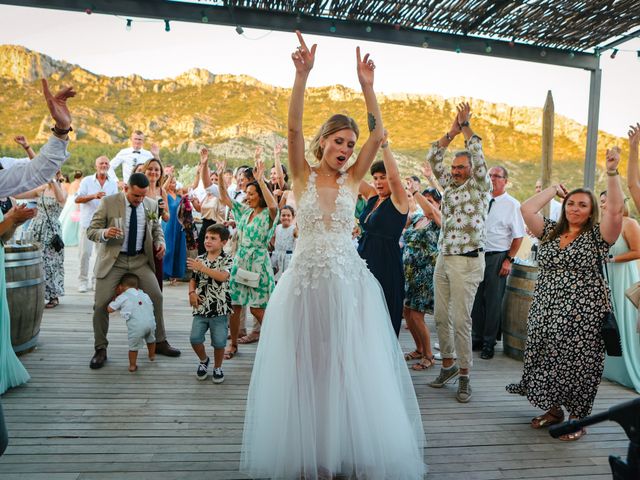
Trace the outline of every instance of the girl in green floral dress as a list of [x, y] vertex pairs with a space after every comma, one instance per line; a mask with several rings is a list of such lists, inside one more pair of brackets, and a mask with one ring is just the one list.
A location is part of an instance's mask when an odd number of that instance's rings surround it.
[[[240, 316], [243, 306], [249, 306], [253, 316], [261, 323], [271, 293], [275, 287], [275, 283], [267, 249], [278, 222], [278, 204], [264, 181], [264, 162], [257, 157], [253, 173], [256, 181], [247, 184], [245, 202], [240, 203], [230, 198], [224, 181], [224, 163], [218, 164], [218, 185], [221, 204], [230, 207], [237, 224], [238, 246], [230, 276], [230, 286], [233, 311], [230, 320], [230, 343], [225, 352], [225, 359], [231, 359], [237, 352], [238, 336], [240, 324]], [[252, 276], [252, 274], [259, 274], [257, 282], [243, 280]]]

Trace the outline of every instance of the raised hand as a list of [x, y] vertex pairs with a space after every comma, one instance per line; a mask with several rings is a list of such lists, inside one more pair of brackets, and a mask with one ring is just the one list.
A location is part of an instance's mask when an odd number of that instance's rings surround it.
[[372, 59], [370, 59], [370, 54], [365, 54], [364, 58], [361, 58], [360, 47], [356, 48], [357, 65], [357, 69], [358, 79], [362, 87], [363, 86], [373, 86], [375, 65]]
[[257, 146], [255, 151], [254, 156], [255, 161], [257, 161], [262, 158], [262, 155], [263, 149], [261, 146]]
[[469, 102], [461, 102], [457, 107], [457, 113], [456, 118], [458, 125], [460, 129], [465, 122], [469, 122], [471, 117], [471, 110]]
[[563, 199], [568, 195], [568, 191], [566, 187], [562, 184], [557, 184], [556, 186], [555, 184], [556, 191], [556, 195], [562, 199]]
[[638, 148], [639, 142], [640, 144], [640, 123], [637, 123], [635, 126], [631, 125], [628, 133], [629, 141], [629, 145], [632, 147]]
[[431, 165], [427, 162], [426, 161], [423, 165], [422, 171], [423, 175], [426, 179], [430, 179], [433, 175], [433, 171]]
[[46, 79], [42, 79], [43, 92], [49, 111], [55, 122], [56, 127], [62, 130], [66, 130], [70, 128], [71, 124], [71, 115], [66, 102], [68, 98], [75, 97], [76, 93], [71, 86], [60, 90], [54, 97], [51, 93]]
[[274, 149], [274, 155], [277, 156], [282, 152], [283, 148], [283, 143], [281, 142], [279, 142], [275, 144]]
[[200, 164], [202, 165], [207, 163], [208, 161], [209, 152], [207, 148], [206, 147], [202, 147], [200, 150]]
[[160, 159], [160, 148], [158, 144], [154, 143], [153, 143], [150, 148], [150, 152], [153, 154], [154, 158]]
[[619, 147], [616, 146], [606, 150], [606, 165], [607, 171], [615, 171], [619, 165], [620, 159], [620, 155], [621, 151]]
[[296, 33], [300, 46], [292, 54], [292, 59], [297, 73], [308, 74], [313, 67], [315, 59], [315, 54], [317, 46], [316, 44], [312, 45], [311, 49], [309, 50], [304, 40], [300, 31], [296, 29]]
[[219, 179], [223, 177], [224, 172], [226, 168], [226, 161], [223, 159], [217, 162], [216, 163], [216, 171]]
[[20, 145], [24, 148], [27, 148], [28, 144], [28, 143], [25, 137], [21, 135], [14, 137], [14, 141]]
[[265, 168], [264, 162], [260, 157], [259, 155], [256, 155], [255, 164], [253, 171], [254, 178], [259, 182], [264, 180], [264, 176]]

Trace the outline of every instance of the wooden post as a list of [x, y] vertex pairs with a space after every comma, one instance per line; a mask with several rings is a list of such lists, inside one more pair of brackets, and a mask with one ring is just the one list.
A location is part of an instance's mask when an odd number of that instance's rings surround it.
[[[543, 111], [542, 134], [542, 155], [541, 160], [542, 169], [541, 173], [542, 189], [547, 188], [551, 183], [552, 164], [553, 154], [554, 130], [554, 106], [552, 93], [549, 89], [546, 99]], [[543, 215], [548, 217], [550, 213], [550, 203], [543, 208]]]

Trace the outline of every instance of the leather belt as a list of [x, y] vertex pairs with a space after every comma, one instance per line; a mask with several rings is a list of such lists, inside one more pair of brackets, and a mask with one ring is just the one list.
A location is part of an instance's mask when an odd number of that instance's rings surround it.
[[477, 248], [479, 249], [471, 250], [471, 251], [459, 254], [458, 253], [459, 256], [472, 257], [477, 257], [480, 255], [478, 254], [484, 251], [484, 249], [482, 248]]

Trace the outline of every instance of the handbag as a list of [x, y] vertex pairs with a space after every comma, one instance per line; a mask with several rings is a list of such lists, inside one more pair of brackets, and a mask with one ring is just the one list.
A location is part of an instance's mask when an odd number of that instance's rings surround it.
[[[604, 315], [601, 328], [601, 335], [605, 345], [606, 353], [610, 356], [622, 356], [622, 352], [621, 341], [617, 321], [611, 303], [609, 292], [605, 284], [605, 294], [609, 308], [609, 309]], [[597, 246], [597, 241], [592, 229], [591, 232], [596, 246], [599, 263], [599, 272], [605, 282], [608, 283], [608, 270], [607, 273], [607, 278], [605, 278], [605, 274], [603, 271], [604, 262]]]
[[637, 282], [630, 287], [625, 290], [625, 295], [627, 299], [631, 301], [636, 308], [640, 308], [640, 282]]
[[236, 271], [235, 282], [242, 284], [251, 288], [257, 288], [259, 285], [260, 274], [255, 272], [254, 272], [238, 267]]
[[[58, 253], [64, 249], [65, 245], [60, 235], [56, 233], [52, 237], [48, 245], [52, 248]], [[42, 204], [45, 214], [47, 218], [47, 222], [52, 230], [54, 229], [53, 224], [52, 224], [47, 210], [46, 205], [44, 198], [44, 192], [42, 195]]]

